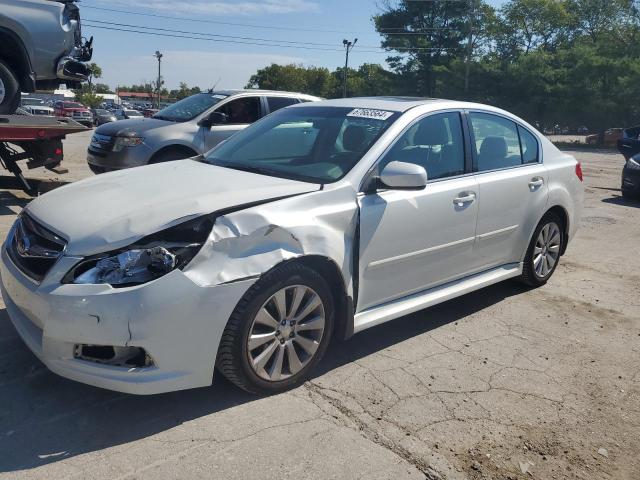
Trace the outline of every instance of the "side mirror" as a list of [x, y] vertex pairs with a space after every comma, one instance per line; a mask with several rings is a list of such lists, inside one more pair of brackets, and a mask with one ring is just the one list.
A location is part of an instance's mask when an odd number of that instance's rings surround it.
[[379, 183], [384, 187], [395, 190], [420, 190], [426, 187], [427, 181], [427, 172], [422, 166], [411, 163], [396, 161], [392, 161], [384, 167], [379, 176]]
[[214, 125], [226, 124], [228, 121], [228, 116], [222, 112], [214, 111], [206, 117], [199, 121], [197, 126], [210, 129]]

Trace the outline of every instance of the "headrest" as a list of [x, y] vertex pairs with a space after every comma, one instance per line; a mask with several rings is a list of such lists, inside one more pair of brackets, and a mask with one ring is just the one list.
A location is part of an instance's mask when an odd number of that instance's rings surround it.
[[498, 136], [487, 136], [483, 141], [481, 145], [479, 155], [482, 157], [489, 157], [493, 159], [503, 159], [507, 157], [508, 151], [506, 140], [502, 137]]
[[444, 145], [449, 143], [449, 133], [446, 127], [445, 122], [441, 119], [435, 119], [435, 121], [430, 121], [428, 120], [421, 122], [414, 136], [413, 144], [418, 145], [425, 145], [429, 146], [440, 145]]
[[351, 125], [346, 128], [343, 133], [343, 147], [347, 150], [353, 152], [360, 152], [364, 148], [365, 136], [365, 131], [364, 127], [355, 125]]

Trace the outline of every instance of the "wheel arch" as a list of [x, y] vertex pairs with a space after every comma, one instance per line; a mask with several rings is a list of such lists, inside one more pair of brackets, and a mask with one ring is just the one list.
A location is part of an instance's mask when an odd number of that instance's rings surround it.
[[0, 27], [0, 60], [8, 61], [12, 65], [18, 65], [18, 71], [15, 72], [18, 78], [20, 89], [25, 92], [31, 92], [35, 91], [35, 77], [27, 51], [21, 39], [13, 32], [5, 28]]
[[270, 271], [281, 266], [286, 263], [294, 263], [303, 265], [313, 270], [321, 276], [327, 283], [332, 293], [335, 304], [335, 320], [334, 337], [340, 340], [345, 340], [349, 338], [353, 335], [354, 323], [354, 314], [353, 299], [348, 295], [347, 288], [344, 277], [339, 267], [333, 259], [320, 255], [309, 254], [279, 263], [271, 268]]
[[548, 209], [545, 213], [542, 218], [546, 215], [550, 213], [554, 213], [560, 217], [563, 223], [562, 228], [563, 237], [562, 249], [560, 253], [562, 256], [565, 252], [567, 247], [567, 241], [569, 233], [570, 222], [568, 213], [564, 207], [560, 205], [555, 205]]
[[180, 144], [170, 144], [172, 145], [167, 145], [161, 148], [153, 154], [149, 160], [149, 164], [157, 163], [159, 158], [166, 153], [174, 151], [187, 154], [186, 158], [198, 155], [198, 153], [191, 147], [186, 145]]

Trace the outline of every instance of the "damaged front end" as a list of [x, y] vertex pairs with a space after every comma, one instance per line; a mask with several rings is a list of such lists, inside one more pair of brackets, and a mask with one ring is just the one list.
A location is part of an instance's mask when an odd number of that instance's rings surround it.
[[108, 284], [115, 288], [120, 288], [143, 284], [161, 277], [176, 269], [182, 269], [189, 263], [202, 247], [208, 236], [213, 226], [213, 218], [210, 214], [174, 226], [146, 237], [125, 248], [110, 252], [93, 256], [83, 260], [67, 273], [61, 283], [88, 284]]

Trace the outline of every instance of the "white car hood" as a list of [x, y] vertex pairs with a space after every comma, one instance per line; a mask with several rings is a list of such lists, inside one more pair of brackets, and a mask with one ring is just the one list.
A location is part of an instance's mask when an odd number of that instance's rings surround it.
[[68, 242], [65, 255], [83, 256], [101, 253], [124, 247], [145, 236], [200, 215], [245, 205], [318, 190], [319, 185], [239, 171], [190, 160], [182, 160], [119, 171], [101, 175], [70, 184], [50, 192], [32, 201], [26, 209], [27, 213], [43, 225], [65, 238]]

